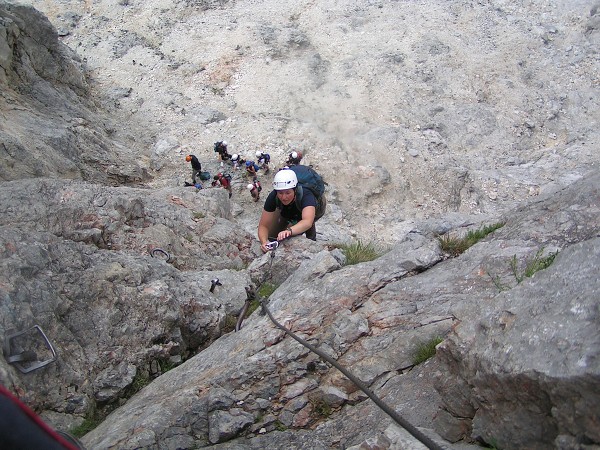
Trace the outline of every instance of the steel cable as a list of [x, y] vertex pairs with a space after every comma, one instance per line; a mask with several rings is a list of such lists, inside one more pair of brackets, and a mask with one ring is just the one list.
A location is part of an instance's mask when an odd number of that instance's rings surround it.
[[[337, 369], [352, 382], [363, 392], [381, 409], [393, 419], [396, 423], [407, 431], [416, 439], [432, 450], [444, 450], [444, 447], [434, 441], [402, 417], [392, 408], [374, 393], [359, 379], [348, 370], [342, 366], [334, 359], [308, 342], [289, 330], [276, 320], [267, 306], [267, 301], [264, 299], [259, 299], [263, 314], [267, 315], [274, 325], [295, 340], [333, 366]], [[276, 248], [274, 248], [271, 252], [268, 268], [265, 272], [257, 291], [272, 276], [271, 271]], [[250, 302], [247, 300], [238, 319], [236, 326], [236, 331], [240, 330], [242, 321]]]

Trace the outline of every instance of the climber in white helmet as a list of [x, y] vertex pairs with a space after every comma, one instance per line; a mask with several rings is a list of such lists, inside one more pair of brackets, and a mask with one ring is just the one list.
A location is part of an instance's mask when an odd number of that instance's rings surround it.
[[270, 238], [279, 241], [287, 238], [305, 233], [307, 238], [316, 240], [315, 216], [317, 201], [310, 189], [304, 189], [300, 198], [297, 191], [298, 180], [295, 172], [290, 169], [281, 169], [275, 176], [273, 182], [273, 189], [265, 201], [258, 227], [258, 236], [263, 252], [269, 251], [267, 245]]
[[259, 166], [260, 166], [264, 173], [267, 173], [269, 170], [269, 164], [271, 159], [270, 154], [262, 152], [263, 151], [258, 150], [256, 153], [257, 162]]
[[245, 160], [241, 158], [238, 154], [233, 154], [231, 157], [231, 162], [233, 166], [233, 169], [236, 170], [240, 168], [241, 166], [245, 164]]
[[254, 202], [258, 202], [259, 201], [260, 191], [263, 189], [260, 187], [260, 183], [256, 177], [251, 184], [250, 182], [247, 186], [247, 190], [248, 189]]
[[288, 156], [288, 158], [287, 163], [286, 161], [287, 166], [298, 165], [303, 157], [302, 152], [298, 151], [292, 151]]

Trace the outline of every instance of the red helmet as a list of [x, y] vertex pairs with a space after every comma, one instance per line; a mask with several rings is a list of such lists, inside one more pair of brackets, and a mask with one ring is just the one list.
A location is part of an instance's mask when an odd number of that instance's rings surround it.
[[189, 162], [192, 160], [192, 156], [191, 155], [187, 155], [186, 157], [186, 161]]

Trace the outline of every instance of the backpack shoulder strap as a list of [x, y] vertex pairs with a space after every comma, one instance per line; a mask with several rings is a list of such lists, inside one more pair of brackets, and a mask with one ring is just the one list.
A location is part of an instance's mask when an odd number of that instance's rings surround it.
[[301, 211], [302, 209], [303, 189], [304, 188], [300, 185], [297, 185], [296, 190], [296, 195], [295, 202], [298, 209], [299, 210]]

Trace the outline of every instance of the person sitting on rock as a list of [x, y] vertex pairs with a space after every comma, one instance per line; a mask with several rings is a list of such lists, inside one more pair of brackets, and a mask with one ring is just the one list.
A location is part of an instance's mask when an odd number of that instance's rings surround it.
[[242, 158], [237, 154], [233, 154], [231, 158], [231, 162], [234, 170], [238, 170], [239, 169], [243, 166], [245, 166], [246, 160]]
[[229, 198], [233, 197], [232, 196], [231, 177], [227, 175], [223, 175], [222, 173], [219, 173], [213, 177], [214, 181], [212, 183], [212, 187], [217, 186], [217, 184], [226, 189], [229, 193]]
[[233, 154], [230, 160], [234, 170], [238, 170], [240, 167], [240, 158], [238, 154]]
[[307, 238], [316, 241], [316, 231], [315, 220], [317, 201], [313, 193], [308, 189], [302, 189], [302, 198], [297, 201], [297, 192], [298, 180], [294, 171], [290, 169], [282, 169], [275, 175], [273, 183], [274, 190], [270, 192], [265, 201], [258, 227], [258, 237], [263, 253], [270, 250], [265, 246], [269, 241], [270, 236], [280, 241], [290, 237], [305, 233]]
[[195, 155], [188, 155], [187, 154], [186, 159], [187, 162], [191, 162], [192, 170], [192, 184], [196, 184], [200, 179], [200, 173], [202, 169], [201, 164], [198, 159]]

